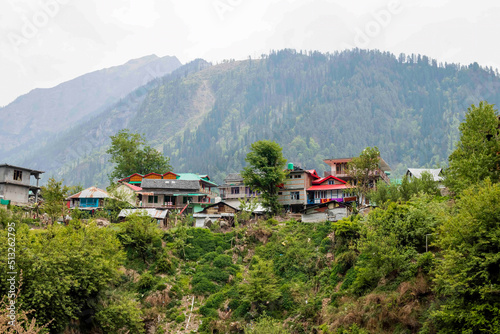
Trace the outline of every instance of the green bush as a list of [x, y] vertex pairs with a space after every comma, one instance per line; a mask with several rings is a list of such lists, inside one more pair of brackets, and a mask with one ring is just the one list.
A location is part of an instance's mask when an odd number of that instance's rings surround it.
[[185, 317], [184, 313], [182, 313], [175, 318], [175, 322], [180, 323], [184, 322], [186, 317]]
[[140, 293], [144, 293], [150, 290], [158, 283], [159, 279], [159, 278], [154, 276], [149, 272], [145, 272], [147, 273], [142, 274], [139, 279], [137, 283], [137, 291]]
[[231, 257], [227, 255], [218, 255], [213, 261], [213, 265], [218, 268], [220, 268], [222, 269], [227, 267], [233, 265]]
[[115, 334], [120, 334], [124, 332], [127, 332], [131, 334], [136, 334], [145, 333], [144, 324], [142, 321], [142, 311], [139, 303], [130, 296], [119, 296], [118, 298], [114, 297], [105, 302], [106, 306], [102, 306], [95, 316], [96, 322], [103, 331], [104, 333]]

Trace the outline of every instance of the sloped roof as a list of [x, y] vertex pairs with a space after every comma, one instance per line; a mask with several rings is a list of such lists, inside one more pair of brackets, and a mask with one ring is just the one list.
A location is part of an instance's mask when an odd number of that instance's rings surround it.
[[214, 186], [214, 187], [218, 187], [219, 186], [215, 183], [211, 181], [210, 182], [208, 175], [200, 175], [193, 173], [177, 173], [178, 177], [178, 180], [197, 180], [205, 182]]
[[134, 191], [141, 191], [142, 189], [141, 187], [133, 185], [129, 183], [125, 182], [121, 183], [121, 184], [128, 187]]
[[224, 180], [228, 184], [232, 182], [242, 182], [243, 180], [243, 178], [240, 173], [229, 173]]
[[165, 219], [168, 213], [168, 210], [160, 210], [149, 208], [147, 209], [122, 209], [119, 214], [118, 217], [126, 217], [132, 214], [137, 213], [145, 213], [152, 218], [157, 219]]
[[221, 204], [229, 207], [235, 210], [236, 211], [240, 211], [240, 209], [233, 206], [225, 202], [221, 201], [222, 202], [215, 203], [207, 206], [199, 213], [206, 212], [207, 209], [212, 207], [221, 205]]
[[142, 179], [143, 175], [137, 173], [133, 173], [135, 174], [132, 174], [120, 180], [117, 181], [120, 182], [128, 180], [133, 176], [136, 175], [141, 177]]
[[104, 190], [100, 189], [96, 187], [90, 187], [82, 191], [67, 198], [67, 199], [86, 198], [108, 198], [110, 197], [108, 193]]
[[313, 170], [307, 170], [308, 173], [312, 176], [318, 179], [321, 177], [317, 174], [316, 170], [312, 169]]
[[434, 181], [443, 181], [443, 177], [439, 174], [441, 174], [442, 170], [441, 168], [437, 169], [433, 169], [413, 168], [408, 168], [406, 175], [411, 174], [412, 176], [420, 179], [421, 178], [423, 173], [425, 172], [430, 173], [433, 177]]
[[332, 185], [326, 184], [328, 185], [314, 185], [307, 189], [307, 191], [324, 190], [328, 190], [345, 189], [350, 188], [352, 187], [346, 184], [340, 184]]
[[181, 190], [187, 190], [198, 191], [200, 187], [199, 180], [185, 180], [177, 179], [173, 180], [165, 179], [143, 179], [142, 183], [141, 185], [143, 189], [158, 189]]
[[347, 182], [334, 176], [330, 175], [329, 176], [316, 180], [315, 179], [312, 183], [315, 185], [318, 185], [330, 179], [333, 179], [338, 181], [342, 183], [342, 184], [346, 184]]

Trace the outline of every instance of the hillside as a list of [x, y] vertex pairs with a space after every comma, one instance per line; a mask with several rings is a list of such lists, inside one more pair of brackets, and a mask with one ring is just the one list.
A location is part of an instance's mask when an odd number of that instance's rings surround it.
[[[94, 119], [64, 135], [65, 140], [49, 141], [30, 155], [18, 156], [15, 162], [45, 170], [72, 183], [107, 184], [107, 173], [111, 167], [103, 153], [109, 142], [110, 127], [116, 131], [123, 127], [145, 134], [148, 140], [167, 155], [176, 171], [208, 173], [220, 183], [226, 173], [242, 169], [248, 145], [257, 140], [265, 138], [274, 140], [283, 146], [285, 157], [290, 161], [308, 168], [325, 169], [322, 159], [356, 155], [366, 146], [378, 146], [384, 158], [398, 175], [408, 166], [420, 167], [444, 164], [457, 139], [457, 128], [468, 106], [483, 100], [496, 104], [500, 97], [500, 79], [493, 70], [481, 68], [477, 65], [440, 64], [424, 56], [417, 55], [397, 57], [389, 53], [355, 50], [332, 54], [311, 53], [306, 55], [288, 49], [272, 53], [262, 59], [228, 62], [194, 71], [188, 75], [180, 69], [175, 79], [166, 79], [145, 89], [143, 99], [128, 103], [122, 102], [110, 108]], [[83, 153], [74, 151], [84, 145]]]
[[154, 55], [150, 55], [142, 58], [131, 60], [125, 64], [89, 73], [81, 76], [52, 88], [42, 89], [36, 89], [18, 98], [13, 102], [0, 109], [0, 140], [2, 144], [0, 148], [0, 153], [5, 153], [33, 140], [37, 141], [46, 136], [61, 132], [114, 104], [133, 90], [158, 77], [164, 76], [182, 65], [176, 57], [167, 56], [160, 58]]

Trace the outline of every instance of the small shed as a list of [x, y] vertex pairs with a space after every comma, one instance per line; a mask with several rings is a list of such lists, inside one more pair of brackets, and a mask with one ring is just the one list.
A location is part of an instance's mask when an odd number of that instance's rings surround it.
[[165, 227], [167, 224], [167, 219], [169, 210], [161, 210], [150, 208], [146, 208], [148, 209], [125, 209], [121, 210], [118, 216], [119, 220], [124, 220], [126, 217], [135, 213], [140, 213], [147, 215], [152, 218], [155, 219], [160, 226]]
[[195, 227], [209, 227], [213, 222], [220, 221], [226, 221], [231, 227], [234, 223], [234, 215], [240, 210], [224, 202], [218, 202], [220, 203], [213, 204], [206, 207], [200, 212], [193, 215], [196, 221], [195, 223]]

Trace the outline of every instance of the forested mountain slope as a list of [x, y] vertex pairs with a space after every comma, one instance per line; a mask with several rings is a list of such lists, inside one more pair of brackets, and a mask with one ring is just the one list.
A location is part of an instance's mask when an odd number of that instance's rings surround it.
[[182, 65], [176, 57], [167, 56], [160, 58], [155, 55], [151, 55], [142, 58], [131, 60], [125, 64], [89, 73], [51, 88], [43, 89], [36, 89], [18, 98], [13, 102], [0, 109], [0, 139], [1, 143], [0, 152], [4, 154], [31, 140], [38, 141], [40, 137], [62, 132], [75, 125], [79, 121], [99, 112], [112, 105], [135, 89], [158, 77], [162, 77]]
[[[378, 146], [384, 158], [397, 173], [403, 173], [406, 167], [421, 167], [444, 163], [458, 137], [457, 127], [468, 106], [483, 100], [496, 104], [500, 97], [500, 79], [492, 69], [481, 68], [476, 64], [465, 66], [453, 64], [440, 64], [424, 56], [397, 56], [377, 51], [355, 50], [332, 54], [311, 53], [303, 54], [288, 49], [272, 53], [262, 59], [227, 62], [165, 80], [151, 87], [143, 99], [123, 110], [122, 104], [117, 105], [85, 125], [66, 135], [66, 140], [46, 144], [59, 153], [73, 150], [77, 138], [95, 139], [91, 134], [106, 123], [117, 130], [123, 126], [146, 135], [147, 139], [169, 156], [175, 171], [207, 173], [220, 182], [226, 173], [242, 169], [248, 145], [259, 139], [273, 139], [283, 146], [285, 157], [290, 161], [308, 168], [326, 169], [322, 159], [357, 155], [365, 146]], [[41, 149], [29, 158], [22, 159], [26, 164], [47, 170], [73, 183], [98, 184], [106, 183], [107, 158], [101, 154], [109, 141], [102, 140], [70, 163], [47, 165], [47, 148]]]

